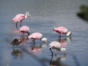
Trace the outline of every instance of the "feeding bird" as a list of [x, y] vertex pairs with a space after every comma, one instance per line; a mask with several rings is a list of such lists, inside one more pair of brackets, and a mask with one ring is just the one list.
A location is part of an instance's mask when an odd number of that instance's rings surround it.
[[33, 39], [34, 44], [35, 42], [35, 40], [38, 39], [42, 41], [43, 41], [47, 42], [47, 38], [42, 38], [42, 34], [38, 32], [34, 32], [36, 33], [33, 33], [27, 37]]
[[61, 47], [61, 43], [58, 42], [58, 41], [54, 41], [50, 43], [49, 46], [50, 50], [52, 47], [52, 49], [56, 49], [60, 51], [66, 51], [66, 48]]
[[29, 27], [27, 26], [23, 26], [21, 27], [20, 28], [20, 32], [24, 33], [23, 34], [24, 37], [26, 32], [29, 36], [30, 34]]
[[61, 26], [54, 28], [53, 30], [57, 32], [57, 34], [58, 32], [60, 37], [63, 33], [64, 34], [67, 36], [71, 36], [72, 32], [67, 30], [65, 27]]

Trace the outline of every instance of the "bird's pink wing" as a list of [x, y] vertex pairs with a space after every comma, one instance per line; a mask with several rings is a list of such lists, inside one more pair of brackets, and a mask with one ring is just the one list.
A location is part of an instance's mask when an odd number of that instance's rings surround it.
[[65, 27], [59, 26], [59, 27], [52, 29], [55, 31], [59, 33], [67, 33], [68, 31]]
[[54, 41], [49, 44], [50, 48], [56, 47], [54, 48], [60, 48], [61, 46], [61, 44], [59, 42], [55, 41]]
[[19, 14], [15, 16], [12, 20], [15, 22], [17, 22], [23, 20], [25, 18], [24, 14]]
[[58, 30], [62, 33], [67, 33], [69, 31], [64, 27], [60, 26], [59, 28], [58, 26]]
[[42, 34], [38, 33], [34, 33], [30, 35], [29, 34], [28, 38], [39, 39], [42, 37]]
[[27, 26], [22, 26], [20, 29], [20, 31], [23, 31], [28, 32], [29, 31], [29, 27]]

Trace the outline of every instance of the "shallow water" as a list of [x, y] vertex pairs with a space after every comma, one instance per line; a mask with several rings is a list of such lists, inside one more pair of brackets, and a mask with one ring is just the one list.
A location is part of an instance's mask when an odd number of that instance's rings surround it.
[[[54, 66], [52, 65], [61, 66], [87, 66], [88, 64], [88, 27], [88, 23], [85, 21], [81, 19], [76, 15], [80, 10], [79, 8], [81, 4], [83, 4], [88, 5], [88, 0], [76, 0], [72, 1], [68, 0], [46, 0], [48, 1], [42, 0], [19, 0], [21, 1], [16, 0], [12, 1], [13, 0], [0, 0], [0, 37], [0, 66], [36, 66]], [[16, 38], [20, 38], [22, 35], [22, 33], [18, 33], [16, 32], [17, 30], [15, 24], [12, 20], [12, 19], [15, 15], [19, 13], [23, 13], [23, 14], [28, 11], [29, 12], [33, 18], [33, 20], [30, 18], [28, 17], [25, 21], [24, 19], [22, 25], [26, 25], [30, 27], [30, 31], [31, 33], [35, 32], [39, 32], [43, 34], [43, 37], [45, 37], [49, 40], [48, 41], [47, 43], [42, 42], [38, 40], [36, 40], [35, 48], [33, 48], [34, 45], [31, 39], [24, 41], [18, 46], [18, 50], [16, 46], [15, 46], [13, 50], [13, 46], [11, 44], [12, 40], [13, 40]], [[63, 40], [63, 42], [65, 45], [66, 51], [66, 55], [62, 52], [57, 52], [57, 56], [55, 56], [56, 50], [52, 50], [53, 52], [53, 56], [49, 48], [49, 44], [53, 41], [59, 40], [59, 39]], [[61, 25], [65, 27], [69, 30], [72, 31], [72, 35], [71, 38], [66, 38], [65, 34], [64, 36], [63, 34], [61, 38], [59, 38], [59, 34], [53, 31], [53, 28], [56, 27], [61, 26]], [[20, 24], [19, 22], [18, 27], [19, 28], [20, 28], [19, 24]], [[34, 49], [34, 51], [31, 50]]]

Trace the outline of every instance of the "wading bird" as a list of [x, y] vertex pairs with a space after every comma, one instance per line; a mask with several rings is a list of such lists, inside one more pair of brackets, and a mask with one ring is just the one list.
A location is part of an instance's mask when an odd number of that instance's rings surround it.
[[53, 30], [60, 34], [59, 36], [62, 36], [60, 35], [65, 34], [67, 36], [71, 36], [72, 32], [67, 30], [65, 27], [61, 26], [54, 28]]
[[12, 41], [11, 44], [12, 46], [13, 44], [13, 49], [16, 44], [18, 49], [18, 45], [23, 41], [23, 38], [21, 36], [20, 39], [17, 39], [17, 38]]
[[33, 39], [34, 44], [35, 44], [35, 40], [38, 39], [42, 41], [43, 41], [47, 42], [47, 38], [42, 38], [42, 34], [37, 32], [33, 33], [27, 37]]
[[67, 49], [65, 48], [61, 48], [61, 44], [57, 41], [54, 41], [49, 44], [50, 51], [52, 47], [52, 49], [57, 49], [59, 51], [65, 51]]
[[29, 36], [30, 33], [29, 28], [28, 26], [23, 26], [21, 27], [20, 28], [20, 32], [24, 33], [23, 34], [24, 37], [26, 32]]
[[26, 19], [28, 15], [29, 17], [30, 15], [31, 19], [33, 19], [29, 13], [30, 12], [26, 12], [24, 16], [24, 14], [18, 14], [12, 19], [14, 23], [15, 21], [16, 23], [16, 27], [17, 29], [17, 24], [20, 20], [20, 26], [22, 26], [22, 20]]

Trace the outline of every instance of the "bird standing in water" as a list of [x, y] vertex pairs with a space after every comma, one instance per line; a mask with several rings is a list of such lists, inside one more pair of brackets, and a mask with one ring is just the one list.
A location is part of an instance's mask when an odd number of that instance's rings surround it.
[[22, 20], [26, 19], [28, 15], [29, 17], [30, 15], [31, 19], [33, 19], [29, 13], [30, 12], [26, 12], [24, 16], [24, 14], [18, 14], [12, 19], [14, 23], [15, 21], [16, 23], [16, 27], [17, 29], [17, 24], [20, 20], [20, 26], [22, 26]]
[[50, 43], [49, 46], [50, 50], [52, 49], [50, 48], [55, 49], [56, 49], [60, 51], [65, 51], [66, 49], [62, 47], [61, 48], [61, 43], [58, 42], [58, 41], [54, 41]]
[[37, 32], [33, 33], [27, 37], [33, 39], [34, 44], [35, 44], [35, 40], [38, 39], [42, 41], [43, 41], [47, 42], [47, 38], [42, 38], [42, 34]]
[[20, 32], [24, 33], [23, 34], [24, 37], [26, 32], [28, 34], [28, 37], [30, 33], [29, 28], [28, 26], [24, 26], [20, 27]]
[[67, 36], [71, 36], [72, 32], [67, 30], [65, 27], [61, 26], [54, 28], [53, 30], [60, 34], [59, 36], [62, 36], [60, 35], [65, 34]]
[[12, 46], [13, 44], [13, 49], [16, 44], [18, 49], [18, 45], [23, 41], [23, 38], [21, 36], [20, 39], [17, 39], [17, 38], [12, 41], [11, 44]]

